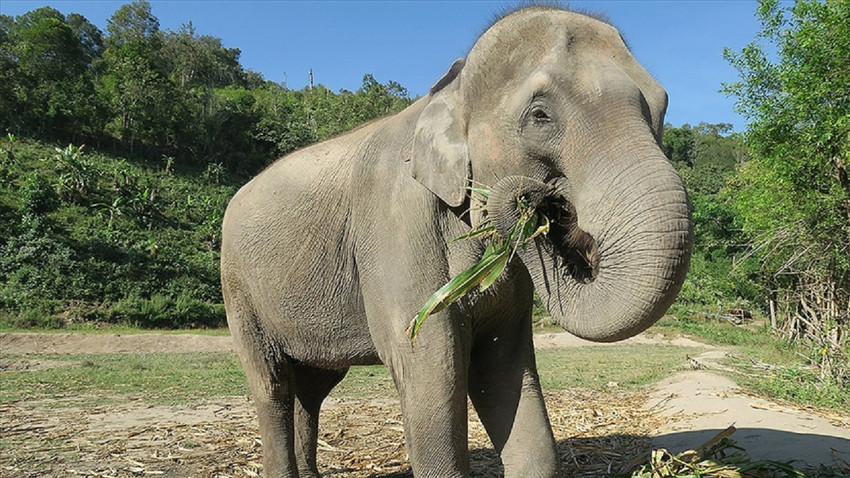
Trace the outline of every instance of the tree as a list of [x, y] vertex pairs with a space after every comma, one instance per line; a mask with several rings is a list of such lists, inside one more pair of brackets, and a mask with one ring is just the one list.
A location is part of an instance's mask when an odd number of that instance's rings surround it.
[[[783, 9], [778, 0], [761, 0], [757, 12], [762, 27], [757, 39], [739, 52], [725, 51], [724, 56], [739, 72], [742, 81], [724, 85], [724, 90], [737, 98], [736, 108], [748, 118], [748, 126], [744, 137], [752, 159], [743, 166], [736, 182], [736, 208], [744, 229], [753, 242], [753, 251], [762, 261], [762, 274], [770, 290], [771, 310], [779, 309], [771, 318], [789, 337], [808, 339], [812, 344], [815, 359], [821, 364], [824, 375], [840, 382], [848, 380], [848, 344], [850, 340], [850, 183], [847, 172], [850, 161], [850, 2], [839, 0], [799, 0], [791, 9]], [[761, 42], [776, 50], [776, 60], [772, 60]]]
[[675, 164], [679, 163], [692, 169], [694, 165], [695, 143], [695, 133], [689, 124], [685, 124], [680, 127], [676, 128], [669, 125], [665, 126], [663, 137], [663, 150], [666, 156]]
[[7, 79], [14, 87], [10, 90], [11, 98], [7, 99], [15, 122], [20, 126], [37, 133], [74, 139], [80, 133], [86, 134], [91, 132], [98, 116], [98, 111], [93, 82], [89, 69], [92, 59], [82, 43], [80, 33], [85, 29], [87, 35], [95, 37], [97, 30], [83, 17], [77, 14], [72, 18], [80, 30], [76, 31], [57, 10], [47, 7], [42, 7], [9, 21], [9, 16], [4, 23], [4, 37], [0, 46], [1, 61], [9, 66]]
[[140, 43], [152, 50], [156, 50], [160, 47], [161, 39], [158, 19], [153, 15], [150, 3], [144, 0], [138, 0], [132, 3], [123, 5], [107, 20], [107, 30], [109, 34], [107, 41], [107, 46], [119, 46], [129, 43]]
[[311, 113], [306, 100], [307, 93], [304, 91], [288, 90], [283, 86], [268, 81], [265, 85], [252, 91], [257, 101], [256, 107], [259, 118], [253, 131], [254, 139], [260, 146], [271, 153], [271, 158], [279, 157], [312, 143], [317, 140], [312, 123]]
[[139, 140], [147, 146], [165, 149], [174, 144], [174, 133], [180, 123], [174, 112], [182, 109], [182, 98], [169, 82], [162, 54], [163, 42], [158, 20], [152, 15], [150, 3], [143, 1], [137, 1], [119, 8], [108, 21], [106, 48], [103, 55], [105, 72], [101, 80], [101, 93], [112, 108], [113, 118], [110, 126], [113, 134], [129, 144], [131, 151]]
[[726, 184], [735, 174], [736, 164], [743, 159], [740, 136], [730, 132], [732, 125], [701, 123], [693, 127], [685, 123], [682, 127], [665, 126], [662, 144], [663, 149], [685, 182], [691, 202], [694, 227], [694, 249], [689, 273], [678, 302], [697, 308], [712, 310], [722, 313], [734, 308], [750, 307], [752, 299], [757, 299], [757, 286], [750, 278], [750, 260], [744, 268], [741, 263], [733, 264], [734, 255], [742, 250], [740, 229]]
[[16, 57], [13, 50], [14, 45], [12, 34], [15, 24], [14, 19], [10, 16], [0, 14], [0, 133], [4, 133], [9, 130], [19, 131], [21, 127], [21, 113], [23, 108], [17, 95], [19, 79]]
[[223, 46], [219, 38], [206, 35], [201, 36], [197, 34], [191, 22], [179, 28], [177, 32], [169, 31], [164, 36], [163, 54], [171, 80], [182, 89], [188, 91], [194, 88], [219, 88], [231, 85], [241, 86], [244, 73], [239, 62], [240, 50], [235, 48], [231, 49]]
[[88, 21], [85, 17], [77, 13], [71, 13], [66, 18], [66, 22], [78, 38], [86, 63], [90, 66], [93, 62], [101, 57], [104, 49], [103, 38], [102, 32], [94, 25]]

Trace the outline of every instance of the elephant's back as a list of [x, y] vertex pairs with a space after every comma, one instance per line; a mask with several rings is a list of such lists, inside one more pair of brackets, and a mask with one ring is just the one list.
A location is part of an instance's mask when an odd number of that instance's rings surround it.
[[347, 185], [351, 167], [340, 149], [331, 144], [322, 143], [294, 153], [277, 161], [241, 188], [231, 200], [225, 213], [223, 224], [223, 252], [240, 256], [247, 254], [253, 255], [271, 249], [289, 250], [293, 252], [303, 247], [313, 246], [315, 240], [330, 235], [345, 227], [345, 215], [350, 206], [350, 194]]

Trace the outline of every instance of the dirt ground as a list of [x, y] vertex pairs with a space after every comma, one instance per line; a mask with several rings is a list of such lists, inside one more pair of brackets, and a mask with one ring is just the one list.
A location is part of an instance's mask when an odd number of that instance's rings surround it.
[[[794, 460], [797, 466], [827, 465], [850, 469], [850, 414], [832, 413], [779, 404], [748, 395], [723, 376], [704, 370], [692, 370], [676, 374], [647, 392], [570, 390], [546, 394], [547, 405], [563, 463], [572, 476], [605, 476], [647, 461], [652, 448], [663, 447], [675, 452], [698, 447], [733, 423], [738, 430], [732, 437], [755, 459]], [[0, 442], [7, 445], [0, 453], [0, 477], [120, 477], [143, 476], [186, 477], [255, 477], [261, 472], [260, 442], [253, 405], [247, 397], [231, 397], [189, 406], [152, 406], [139, 398], [129, 397], [119, 405], [100, 405], [98, 396], [78, 396], [55, 399], [50, 403], [16, 402], [0, 404]], [[324, 477], [411, 477], [403, 445], [401, 414], [397, 401], [384, 399], [330, 398], [323, 409], [318, 460]], [[13, 355], [64, 353], [232, 352], [231, 338], [216, 336], [143, 334], [118, 335], [58, 334], [0, 334], [0, 353]], [[473, 477], [501, 476], [500, 464], [476, 415], [471, 410], [469, 430]], [[627, 342], [642, 344], [670, 344], [695, 348], [691, 364], [710, 364], [726, 353], [685, 338], [669, 340], [639, 335]], [[536, 336], [537, 347], [601, 346], [561, 333]], [[62, 361], [44, 362], [35, 357], [0, 361], [0, 382], [4, 371], [60, 366]]]

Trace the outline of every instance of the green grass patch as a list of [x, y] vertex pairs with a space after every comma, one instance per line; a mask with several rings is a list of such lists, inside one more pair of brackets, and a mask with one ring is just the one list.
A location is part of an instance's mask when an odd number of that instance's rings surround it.
[[[131, 395], [156, 404], [181, 404], [224, 396], [245, 395], [249, 393], [246, 380], [236, 355], [223, 353], [158, 353], [154, 354], [34, 355], [19, 356], [0, 355], [0, 360], [9, 363], [24, 360], [49, 364], [47, 369], [3, 372], [3, 385], [0, 389], [0, 403], [21, 400], [29, 401], [63, 399], [53, 404], [60, 407], [69, 398], [80, 397], [105, 403]], [[544, 390], [554, 390], [570, 387], [606, 389], [612, 381], [625, 388], [641, 387], [655, 382], [675, 372], [691, 349], [678, 347], [608, 346], [571, 349], [550, 349], [538, 351], [538, 366]], [[358, 398], [373, 397], [394, 398], [397, 392], [385, 366], [366, 367], [352, 367], [345, 379], [333, 392], [333, 396]]]
[[397, 397], [397, 393], [391, 376], [386, 366], [380, 365], [373, 366], [357, 366], [351, 368], [345, 378], [333, 391], [331, 396], [337, 398], [372, 398], [376, 397], [387, 398]]
[[218, 396], [245, 395], [248, 391], [247, 383], [236, 355], [221, 353], [193, 353], [175, 354], [157, 353], [153, 354], [54, 355], [0, 356], [3, 361], [28, 360], [50, 360], [61, 361], [62, 365], [41, 370], [4, 372], [2, 376], [3, 385], [0, 389], [0, 403], [22, 400], [56, 399], [79, 396], [99, 396], [106, 400], [128, 395], [140, 396], [146, 401], [156, 404], [180, 404], [212, 398]]
[[814, 368], [803, 367], [799, 365], [772, 367], [766, 370], [753, 367], [750, 360], [746, 357], [735, 357], [730, 362], [733, 367], [741, 372], [733, 375], [737, 382], [751, 392], [777, 400], [785, 401], [810, 406], [850, 411], [850, 390], [829, 379], [824, 380]]
[[[82, 323], [65, 325], [61, 328], [26, 328], [16, 327], [0, 323], [0, 333], [36, 333], [53, 334], [80, 333], [96, 335], [118, 334], [123, 335], [146, 334], [152, 333], [152, 330], [128, 325]], [[158, 334], [173, 335], [194, 335], [217, 336], [229, 336], [230, 332], [228, 328], [224, 327], [217, 327], [213, 328], [177, 329], [155, 329], [153, 332]]]
[[627, 389], [634, 389], [653, 384], [677, 372], [689, 354], [693, 354], [693, 349], [688, 347], [666, 346], [615, 345], [611, 346], [594, 346], [560, 349], [543, 349], [537, 351], [538, 370], [543, 390], [555, 390], [578, 387], [602, 390], [614, 386]]
[[[551, 391], [574, 387], [590, 388], [600, 390], [609, 389], [615, 383], [618, 388], [633, 389], [651, 385], [675, 373], [694, 349], [686, 347], [664, 346], [614, 345], [556, 349], [545, 349], [536, 351], [538, 370], [544, 391]], [[391, 377], [386, 367], [379, 365], [366, 367], [352, 367], [345, 379], [334, 390], [331, 396], [360, 398], [371, 397], [396, 397], [396, 391]]]
[[682, 316], [666, 315], [650, 328], [649, 331], [667, 336], [679, 336], [683, 334], [695, 337], [708, 344], [762, 348], [767, 347], [775, 347], [783, 343], [771, 335], [769, 328], [764, 326], [737, 326], [723, 320], [709, 320], [681, 315]]

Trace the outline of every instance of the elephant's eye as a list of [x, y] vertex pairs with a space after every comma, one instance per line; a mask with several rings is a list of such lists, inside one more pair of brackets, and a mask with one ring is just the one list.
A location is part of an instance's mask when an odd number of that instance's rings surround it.
[[534, 118], [535, 122], [546, 122], [550, 121], [550, 117], [543, 107], [539, 106], [534, 106], [531, 111], [531, 116]]

